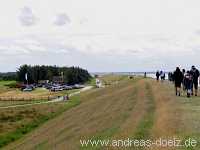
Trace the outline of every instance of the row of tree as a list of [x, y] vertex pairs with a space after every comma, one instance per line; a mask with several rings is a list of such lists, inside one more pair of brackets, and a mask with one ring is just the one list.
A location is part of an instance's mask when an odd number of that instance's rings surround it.
[[0, 73], [0, 80], [8, 81], [9, 80], [16, 80], [17, 79], [17, 75], [16, 72], [8, 72], [6, 73]]
[[41, 80], [46, 80], [53, 81], [54, 77], [62, 77], [63, 81], [68, 84], [84, 83], [85, 82], [89, 80], [90, 80], [91, 77], [87, 70], [77, 67], [63, 67], [53, 66], [49, 66], [41, 65], [43, 66], [35, 65], [37, 66], [26, 65], [22, 65], [17, 71], [17, 79], [18, 81], [26, 83], [26, 75], [27, 73], [28, 83], [32, 84], [33, 83], [37, 83]]

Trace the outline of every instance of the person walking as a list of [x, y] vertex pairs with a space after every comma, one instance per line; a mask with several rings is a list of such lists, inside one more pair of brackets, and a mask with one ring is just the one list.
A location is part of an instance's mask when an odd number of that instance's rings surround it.
[[171, 81], [172, 81], [171, 76], [171, 72], [169, 72], [168, 75], [168, 80]]
[[198, 90], [198, 79], [200, 74], [198, 68], [197, 70], [195, 66], [192, 66], [191, 69], [191, 73], [193, 78], [192, 91], [192, 96], [193, 94], [193, 86], [195, 90], [195, 96], [197, 96]]
[[177, 67], [174, 73], [174, 77], [175, 89], [176, 95], [180, 96], [181, 84], [183, 80], [183, 76], [182, 72], [181, 72], [179, 67]]
[[184, 79], [185, 89], [187, 93], [187, 97], [190, 97], [192, 93], [192, 89], [193, 79], [192, 80], [193, 77], [190, 71], [187, 71], [185, 74]]
[[183, 89], [184, 92], [185, 90], [185, 79], [186, 73], [185, 69], [182, 69], [183, 79], [182, 83]]
[[165, 79], [165, 72], [163, 71], [160, 72], [161, 81], [163, 82]]
[[144, 73], [144, 78], [148, 77], [147, 76], [147, 73], [145, 71]]
[[160, 74], [158, 70], [156, 73], [156, 78], [158, 82], [159, 80], [159, 78]]

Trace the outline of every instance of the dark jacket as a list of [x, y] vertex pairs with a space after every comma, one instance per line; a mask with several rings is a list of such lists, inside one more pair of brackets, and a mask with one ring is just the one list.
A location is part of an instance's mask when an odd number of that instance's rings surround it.
[[175, 84], [181, 84], [183, 80], [183, 75], [181, 71], [179, 70], [177, 70], [175, 71], [173, 77], [174, 75], [174, 80]]
[[193, 69], [189, 72], [191, 72], [193, 79], [194, 83], [196, 81], [197, 83], [198, 79], [198, 78], [200, 74], [198, 70], [197, 69]]

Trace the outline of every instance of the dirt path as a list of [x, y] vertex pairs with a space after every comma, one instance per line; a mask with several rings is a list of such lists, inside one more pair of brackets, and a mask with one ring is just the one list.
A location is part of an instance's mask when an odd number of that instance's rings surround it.
[[[29, 150], [40, 149], [49, 150], [47, 149], [57, 150], [68, 149], [72, 150], [83, 149], [94, 149], [93, 147], [81, 147], [80, 143], [80, 139], [121, 139], [134, 138], [147, 140], [148, 139], [156, 139], [160, 137], [172, 137], [177, 136], [181, 126], [182, 113], [180, 109], [178, 109], [178, 103], [176, 97], [172, 94], [172, 89], [168, 88], [168, 85], [164, 83], [158, 83], [150, 79], [141, 79], [143, 80], [133, 81], [134, 80], [123, 81], [118, 84], [101, 89], [95, 89], [81, 94], [81, 104], [65, 112], [61, 115], [45, 124], [31, 133], [26, 135], [24, 138], [9, 145], [5, 149]], [[168, 149], [166, 148], [152, 146], [147, 148], [143, 147], [138, 148], [134, 147], [128, 149], [150, 149], [155, 150]], [[104, 149], [116, 149], [112, 147], [104, 147]], [[95, 149], [102, 149], [102, 147], [97, 146]]]

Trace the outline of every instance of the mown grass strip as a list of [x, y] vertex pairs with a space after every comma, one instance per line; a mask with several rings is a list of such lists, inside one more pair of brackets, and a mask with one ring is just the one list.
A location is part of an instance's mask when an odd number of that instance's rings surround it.
[[59, 115], [73, 107], [74, 107], [80, 104], [81, 103], [80, 98], [78, 95], [76, 96], [75, 96], [68, 101], [63, 108], [54, 113], [50, 113], [47, 115], [43, 115], [41, 116], [29, 123], [24, 125], [24, 126], [19, 128], [12, 132], [10, 132], [4, 135], [0, 136], [0, 148], [1, 148], [7, 145], [12, 142], [17, 140], [24, 136], [26, 134], [32, 131], [49, 120], [54, 118]]
[[[147, 107], [146, 113], [145, 115], [139, 124], [137, 128], [135, 133], [134, 134], [134, 139], [141, 140], [148, 140], [148, 139], [150, 135], [150, 131], [153, 126], [154, 122], [155, 110], [155, 103], [153, 94], [152, 89], [149, 83], [146, 83], [146, 88], [145, 86], [146, 91], [146, 95], [148, 99], [148, 102], [146, 103]], [[142, 149], [145, 147], [138, 147], [138, 149]]]
[[[127, 118], [129, 118], [131, 111], [134, 107], [137, 100], [136, 99], [138, 91], [138, 86], [135, 86], [132, 93], [134, 94], [130, 97], [128, 97], [128, 101], [132, 102], [131, 103], [131, 106], [125, 111], [121, 112], [121, 116], [114, 122], [113, 121], [113, 126], [109, 128], [107, 128], [103, 130], [95, 135], [89, 138], [85, 139], [80, 139], [83, 140], [99, 141], [106, 141], [111, 140], [114, 135], [120, 131], [120, 126], [125, 122]], [[102, 147], [101, 142], [98, 143], [100, 144], [94, 145], [93, 145], [90, 143], [88, 143], [87, 147], [86, 145], [84, 146], [80, 145], [79, 148], [79, 149], [84, 150], [92, 149], [93, 150], [98, 150], [103, 149], [103, 145]], [[140, 80], [138, 79], [133, 82], [134, 84]], [[104, 147], [105, 149], [109, 147]], [[134, 102], [133, 104], [133, 100], [135, 100]], [[108, 146], [110, 146], [109, 144]]]

